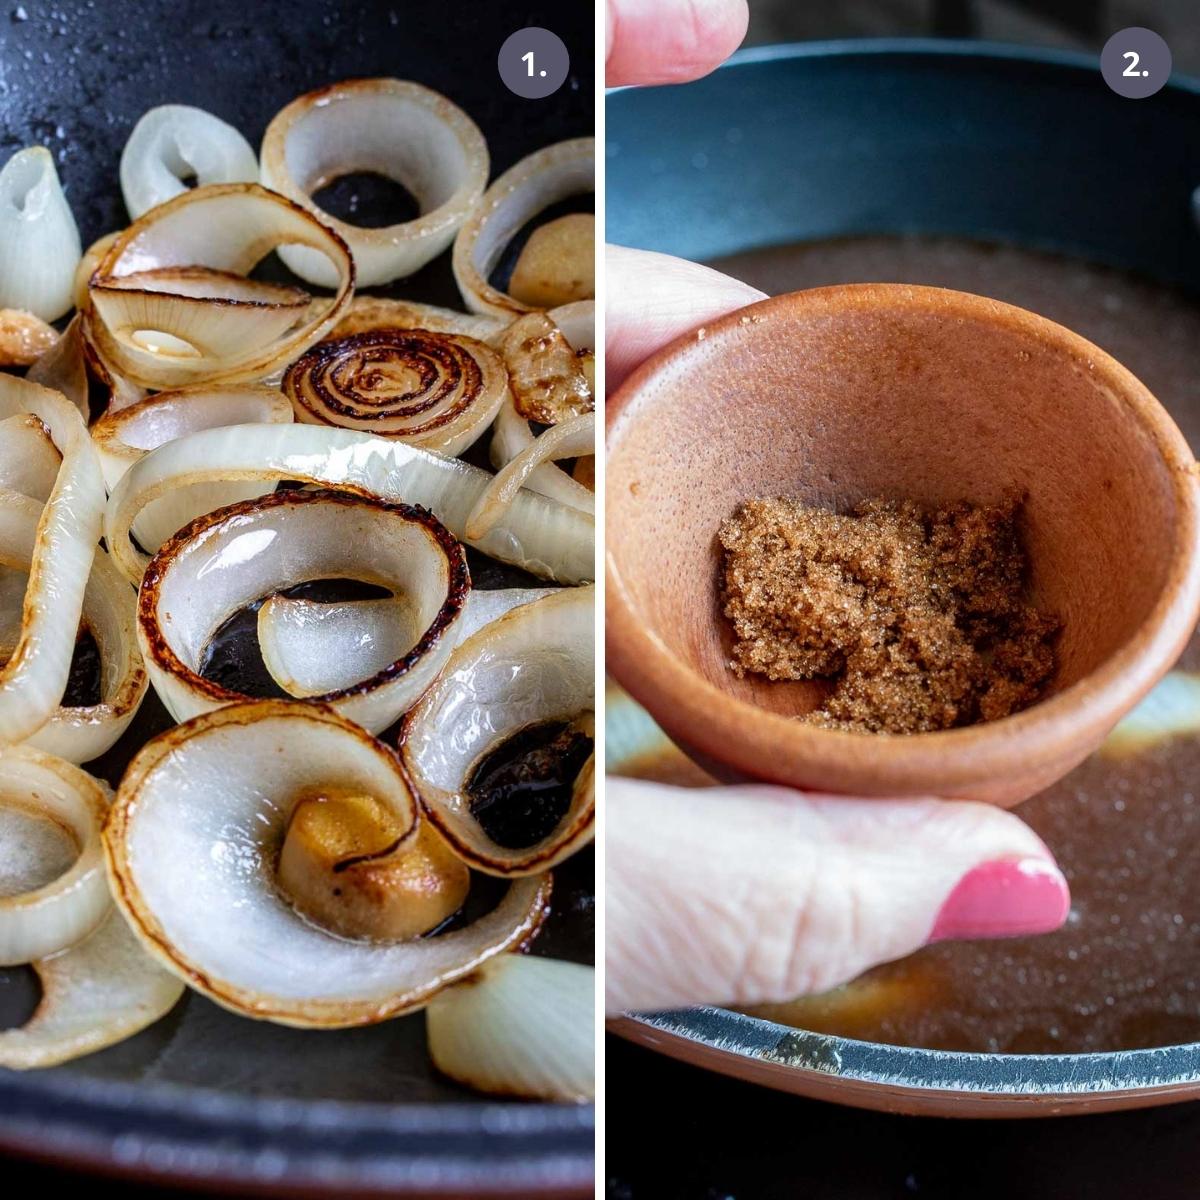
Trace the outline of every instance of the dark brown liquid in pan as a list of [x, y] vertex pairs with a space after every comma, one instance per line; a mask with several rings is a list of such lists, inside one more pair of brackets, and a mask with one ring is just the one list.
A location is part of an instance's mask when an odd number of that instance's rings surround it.
[[593, 739], [566, 722], [554, 721], [527, 726], [484, 756], [472, 772], [467, 788], [472, 814], [486, 834], [501, 847], [516, 849], [531, 847], [550, 835], [568, 813], [575, 780], [592, 751]]
[[[961, 1050], [1046, 1053], [1131, 1049], [1200, 1040], [1200, 738], [1188, 735], [1124, 757], [1096, 756], [1054, 787], [1021, 807], [1019, 813], [1052, 848], [1070, 881], [1074, 905], [1066, 928], [1045, 938], [941, 944], [878, 970], [833, 995], [757, 1011], [800, 1027], [887, 1043]], [[1049, 255], [948, 239], [871, 238], [754, 252], [713, 264], [771, 293], [844, 282], [905, 282], [958, 288], [1015, 303], [1064, 324], [1104, 348], [1141, 378], [1173, 415], [1194, 449], [1200, 446], [1200, 304], [1178, 293], [1108, 270]], [[1179, 668], [1200, 670], [1200, 643], [1194, 638]]]

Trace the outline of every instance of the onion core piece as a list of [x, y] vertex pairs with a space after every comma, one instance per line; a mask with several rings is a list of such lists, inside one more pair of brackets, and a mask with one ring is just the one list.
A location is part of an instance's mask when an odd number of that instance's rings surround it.
[[30, 312], [11, 308], [0, 309], [0, 367], [29, 366], [51, 351], [59, 340], [59, 334], [52, 326]]
[[480, 630], [456, 649], [440, 678], [406, 716], [400, 736], [401, 759], [426, 812], [457, 853], [472, 866], [494, 875], [515, 876], [547, 869], [590, 841], [594, 831], [594, 784], [592, 759], [580, 771], [566, 815], [546, 838], [527, 848], [500, 847], [473, 816], [467, 788], [475, 766], [512, 736], [533, 725], [550, 721], [571, 721], [594, 710], [594, 588], [571, 588], [517, 609]]
[[572, 213], [549, 222], [534, 230], [519, 255], [508, 287], [514, 298], [535, 308], [551, 308], [558, 305], [592, 299], [595, 294], [595, 217], [589, 213]]
[[138, 604], [138, 636], [153, 685], [169, 711], [180, 721], [246, 697], [199, 674], [203, 656], [218, 627], [231, 615], [273, 593], [315, 579], [353, 578], [383, 586], [404, 597], [421, 632], [414, 645], [375, 672], [319, 697], [373, 733], [386, 728], [413, 703], [439, 673], [451, 651], [454, 631], [470, 587], [464, 550], [426, 510], [336, 492], [282, 491], [221, 509], [196, 520], [163, 546], [145, 573]]
[[76, 314], [60, 338], [56, 337], [55, 343], [40, 356], [27, 373], [26, 379], [61, 393], [75, 406], [86, 423], [90, 419], [89, 388], [81, 314]]
[[378, 330], [323, 342], [309, 350], [288, 368], [283, 386], [301, 421], [361, 430], [397, 439], [453, 458], [472, 445], [491, 424], [508, 394], [508, 374], [498, 353], [471, 337], [420, 330]]
[[[389, 78], [348, 80], [301, 96], [283, 109], [268, 126], [261, 149], [261, 182], [314, 212], [343, 237], [353, 253], [361, 287], [375, 286], [410, 275], [447, 248], [485, 188], [490, 162], [482, 133], [468, 116], [444, 96], [418, 84]], [[371, 171], [403, 184], [416, 198], [423, 214], [415, 220], [380, 228], [359, 227], [333, 217], [316, 206], [310, 194], [343, 175]], [[327, 263], [307, 249], [289, 247], [280, 253], [286, 264], [301, 277], [320, 286], [334, 286], [334, 277]]]
[[104, 831], [105, 849], [114, 895], [131, 925], [151, 953], [169, 969], [218, 1003], [246, 1015], [298, 1026], [333, 1028], [372, 1023], [423, 1006], [432, 995], [496, 954], [528, 938], [543, 918], [550, 888], [547, 877], [517, 881], [493, 911], [460, 930], [398, 944], [351, 940], [330, 934], [299, 914], [275, 886], [275, 861], [290, 815], [301, 799], [331, 790], [372, 796], [390, 809], [400, 823], [417, 830], [413, 800], [394, 756], [387, 748], [325, 706], [285, 701], [255, 701], [222, 708], [162, 734], [142, 749], [127, 771]]
[[[0, 841], [0, 965], [16, 965], [47, 957], [78, 942], [96, 927], [110, 906], [101, 850], [100, 832], [111, 794], [105, 785], [73, 765], [25, 745], [0, 750], [0, 815], [5, 835]], [[48, 836], [47, 824], [65, 833], [74, 852], [73, 861], [62, 871], [62, 845]]]
[[22, 150], [12, 156], [0, 172], [0, 308], [24, 309], [45, 321], [55, 321], [72, 307], [72, 283], [81, 255], [81, 244], [77, 226], [62, 189], [51, 152], [40, 146]]
[[188, 190], [186, 179], [201, 185], [258, 181], [258, 164], [253, 149], [237, 129], [206, 111], [191, 106], [170, 104], [151, 108], [138, 120], [123, 150], [120, 162], [120, 179], [126, 207], [133, 220], [150, 209]]
[[595, 190], [595, 142], [591, 137], [560, 142], [527, 156], [493, 182], [460, 231], [453, 249], [453, 270], [463, 299], [472, 311], [507, 317], [530, 311], [532, 307], [495, 288], [487, 281], [507, 246], [526, 223], [548, 207], [571, 196]]
[[465, 980], [443, 991], [429, 1004], [426, 1018], [429, 1049], [435, 1067], [448, 1076], [480, 1092], [562, 1102], [585, 1102], [594, 1098], [595, 972], [590, 966], [510, 953], [491, 960]]

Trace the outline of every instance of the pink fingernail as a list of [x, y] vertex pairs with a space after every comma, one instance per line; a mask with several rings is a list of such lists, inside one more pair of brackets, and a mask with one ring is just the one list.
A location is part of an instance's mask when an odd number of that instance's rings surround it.
[[988, 862], [975, 867], [961, 879], [941, 907], [928, 942], [1020, 936], [1053, 931], [1065, 921], [1071, 905], [1067, 881], [1052, 861], [1038, 857]]

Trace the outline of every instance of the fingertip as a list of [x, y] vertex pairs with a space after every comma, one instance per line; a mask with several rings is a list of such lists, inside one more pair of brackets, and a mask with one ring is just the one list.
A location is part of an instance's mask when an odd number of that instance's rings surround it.
[[659, 0], [649, 6], [641, 0], [606, 0], [606, 76], [608, 85], [681, 83], [702, 77], [716, 68], [737, 49], [745, 35], [749, 18], [746, 0]]

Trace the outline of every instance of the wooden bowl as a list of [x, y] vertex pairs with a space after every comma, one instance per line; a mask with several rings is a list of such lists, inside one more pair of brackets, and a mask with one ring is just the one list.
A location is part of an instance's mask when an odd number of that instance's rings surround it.
[[[1022, 309], [968, 294], [925, 287], [870, 284], [816, 289], [766, 300], [686, 335], [645, 363], [607, 403], [607, 637], [609, 670], [692, 756], [722, 778], [767, 780], [809, 789], [869, 796], [939, 795], [1013, 806], [1078, 764], [1170, 667], [1193, 630], [1200, 605], [1197, 466], [1180, 432], [1149, 391], [1115, 360], [1076, 334]], [[1022, 516], [1034, 604], [1061, 617], [1057, 672], [1043, 700], [1003, 720], [943, 732], [896, 736], [836, 732], [795, 720], [819, 703], [815, 685], [737, 678], [728, 668], [729, 634], [717, 601], [718, 526], [743, 500], [787, 494], [840, 511], [866, 498], [912, 499], [927, 505], [958, 501], [994, 502], [1015, 491], [1027, 497]]]

